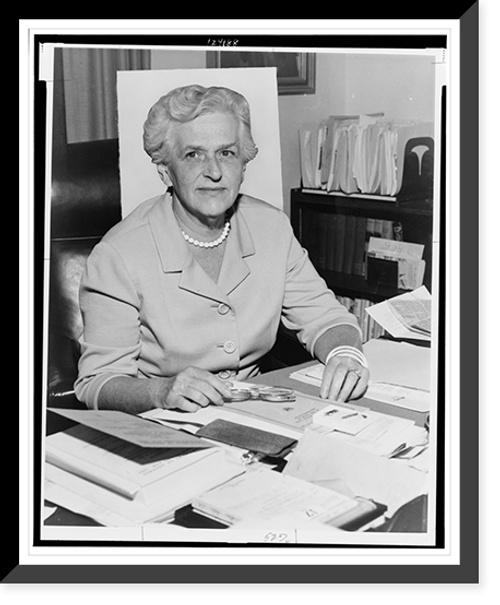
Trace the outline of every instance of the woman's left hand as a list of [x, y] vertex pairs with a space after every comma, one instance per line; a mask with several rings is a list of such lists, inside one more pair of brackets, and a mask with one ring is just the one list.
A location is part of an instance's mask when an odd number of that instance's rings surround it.
[[322, 398], [343, 402], [363, 396], [368, 386], [369, 376], [369, 370], [352, 358], [345, 356], [333, 356], [326, 365], [324, 371], [320, 394]]

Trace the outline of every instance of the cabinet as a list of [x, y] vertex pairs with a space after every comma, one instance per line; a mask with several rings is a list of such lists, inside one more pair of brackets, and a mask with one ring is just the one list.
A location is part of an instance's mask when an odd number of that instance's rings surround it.
[[389, 201], [354, 195], [345, 196], [333, 193], [326, 193], [293, 189], [291, 193], [291, 221], [296, 237], [307, 250], [318, 271], [337, 296], [366, 299], [373, 304], [405, 292], [394, 287], [367, 280], [365, 269], [362, 274], [344, 271], [339, 267], [334, 268], [335, 250], [339, 237], [335, 238], [334, 223], [340, 215], [342, 220], [340, 232], [343, 237], [343, 249], [354, 245], [356, 241], [359, 253], [359, 240], [356, 240], [352, 227], [355, 217], [400, 223], [404, 241], [425, 245], [423, 257], [426, 264], [423, 283], [431, 293], [432, 275], [432, 250], [433, 210], [431, 198], [413, 199], [399, 199]]

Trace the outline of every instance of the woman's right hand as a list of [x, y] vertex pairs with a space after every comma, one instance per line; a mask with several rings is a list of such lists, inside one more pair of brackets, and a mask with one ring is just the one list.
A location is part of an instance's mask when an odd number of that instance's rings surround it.
[[220, 405], [224, 404], [224, 398], [229, 398], [231, 394], [230, 389], [230, 384], [223, 381], [213, 374], [205, 370], [194, 367], [189, 367], [179, 372], [176, 376], [162, 380], [156, 400], [156, 407], [167, 409], [177, 409], [188, 412], [194, 412], [211, 404]]

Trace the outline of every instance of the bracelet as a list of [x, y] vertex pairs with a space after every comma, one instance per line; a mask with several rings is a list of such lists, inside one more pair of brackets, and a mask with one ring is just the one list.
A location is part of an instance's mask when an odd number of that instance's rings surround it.
[[334, 348], [327, 356], [325, 362], [325, 366], [333, 356], [340, 356], [349, 357], [357, 361], [364, 367], [367, 368], [368, 364], [367, 360], [363, 353], [354, 347], [345, 345]]

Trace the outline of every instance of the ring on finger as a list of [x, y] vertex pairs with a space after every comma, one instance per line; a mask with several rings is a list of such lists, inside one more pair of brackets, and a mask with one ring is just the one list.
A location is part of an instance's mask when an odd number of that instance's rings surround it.
[[353, 372], [351, 373], [355, 373], [360, 379], [362, 376], [362, 374], [360, 370], [356, 368], [349, 368], [348, 373]]

